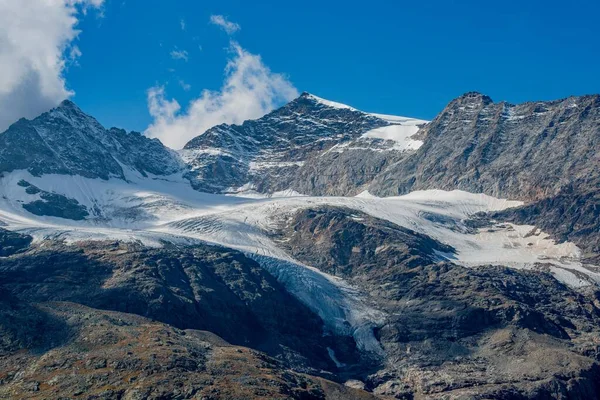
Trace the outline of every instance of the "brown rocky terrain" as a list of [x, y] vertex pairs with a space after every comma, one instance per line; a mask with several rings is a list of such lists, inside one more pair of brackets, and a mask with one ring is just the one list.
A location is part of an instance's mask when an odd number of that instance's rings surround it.
[[[0, 351], [0, 398], [29, 399], [237, 399], [369, 399], [374, 397], [366, 392], [346, 387], [323, 379], [289, 371], [273, 358], [251, 349], [231, 345], [212, 333], [198, 330], [182, 330], [132, 314], [103, 311], [72, 303], [56, 302], [28, 305], [11, 301], [4, 295], [0, 301], [0, 329], [18, 328], [23, 341], [8, 343], [4, 339]], [[38, 330], [43, 327], [43, 334]]]
[[31, 237], [3, 231], [1, 247], [12, 254], [0, 259], [0, 397], [14, 398], [157, 399], [237, 399], [256, 398], [315, 399], [372, 398], [366, 392], [345, 387], [322, 378], [303, 374], [312, 373], [335, 379], [335, 365], [328, 354], [327, 346], [353, 358], [352, 338], [323, 337], [323, 321], [288, 293], [279, 283], [256, 263], [236, 251], [210, 246], [148, 248], [138, 244], [111, 242], [84, 242], [72, 245], [49, 241], [30, 245]]

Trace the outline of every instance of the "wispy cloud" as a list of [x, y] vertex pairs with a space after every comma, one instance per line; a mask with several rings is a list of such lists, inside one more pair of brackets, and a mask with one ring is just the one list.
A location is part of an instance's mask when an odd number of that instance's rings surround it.
[[0, 132], [4, 130], [12, 123], [22, 117], [31, 118], [49, 109], [75, 93], [67, 89], [63, 74], [68, 64], [75, 64], [81, 55], [81, 51], [74, 43], [80, 32], [77, 28], [78, 18], [90, 8], [101, 10], [104, 0], [62, 0], [60, 1], [36, 1], [34, 7], [31, 1], [0, 1]]
[[177, 60], [183, 60], [187, 62], [189, 59], [188, 51], [175, 49], [170, 53], [172, 59]]
[[230, 21], [222, 15], [211, 15], [210, 20], [211, 23], [219, 27], [225, 31], [228, 35], [232, 35], [241, 29], [241, 26], [238, 24]]
[[154, 120], [145, 133], [149, 137], [158, 138], [166, 145], [173, 148], [181, 148], [191, 139], [203, 133], [211, 127], [223, 123], [240, 123], [246, 120], [260, 117], [280, 105], [298, 96], [298, 92], [291, 82], [284, 75], [272, 72], [264, 63], [260, 56], [248, 52], [236, 42], [232, 41], [229, 48], [231, 56], [225, 68], [225, 80], [220, 90], [216, 91], [204, 90], [199, 97], [191, 102], [184, 112], [176, 99], [168, 99], [164, 86], [152, 87], [147, 93], [149, 111]]
[[185, 91], [190, 91], [191, 89], [191, 85], [185, 82], [184, 80], [180, 79], [178, 83], [179, 83], [180, 87]]
[[185, 31], [186, 29], [186, 23], [184, 19], [181, 19], [180, 21], [180, 25], [181, 29]]

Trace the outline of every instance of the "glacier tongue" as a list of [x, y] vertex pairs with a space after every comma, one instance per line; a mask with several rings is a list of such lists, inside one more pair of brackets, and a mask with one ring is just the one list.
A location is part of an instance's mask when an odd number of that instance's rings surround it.
[[385, 319], [384, 313], [367, 305], [359, 292], [349, 285], [345, 281], [296, 262], [292, 262], [255, 254], [250, 255], [282, 283], [288, 290], [322, 318], [327, 329], [338, 335], [353, 336], [360, 350], [381, 356], [385, 353], [373, 333], [373, 329], [382, 325]]

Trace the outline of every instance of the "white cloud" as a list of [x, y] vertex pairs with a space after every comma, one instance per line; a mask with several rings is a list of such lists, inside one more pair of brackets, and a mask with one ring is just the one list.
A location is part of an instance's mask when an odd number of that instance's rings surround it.
[[181, 19], [180, 22], [181, 29], [185, 31], [186, 29], [186, 23], [184, 19]]
[[183, 50], [179, 50], [175, 49], [170, 53], [171, 57], [175, 60], [185, 60], [186, 62], [189, 60], [189, 56], [187, 51]]
[[239, 124], [248, 119], [259, 118], [276, 107], [298, 96], [298, 91], [284, 75], [271, 72], [259, 55], [251, 54], [232, 41], [230, 45], [232, 56], [225, 69], [225, 81], [219, 91], [204, 90], [200, 97], [192, 101], [184, 112], [176, 99], [168, 99], [164, 87], [160, 86], [149, 89], [147, 94], [149, 111], [154, 120], [145, 133], [149, 137], [158, 138], [167, 146], [177, 149], [181, 148], [190, 140], [214, 126], [222, 123]]
[[81, 52], [78, 47], [72, 44], [79, 34], [77, 27], [79, 11], [84, 13], [90, 8], [100, 8], [105, 0], [0, 0], [0, 131], [4, 130], [12, 123], [22, 117], [32, 118], [56, 105], [74, 94], [66, 86], [63, 74], [68, 62], [75, 63]]
[[227, 20], [224, 16], [220, 15], [211, 15], [210, 20], [211, 23], [220, 27], [229, 35], [233, 34], [241, 29], [241, 26], [238, 24]]

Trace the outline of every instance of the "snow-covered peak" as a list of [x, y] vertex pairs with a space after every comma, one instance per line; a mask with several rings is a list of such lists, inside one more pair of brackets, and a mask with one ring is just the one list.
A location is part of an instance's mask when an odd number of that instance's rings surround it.
[[430, 121], [409, 117], [385, 114], [373, 113], [362, 111], [351, 106], [341, 103], [325, 99], [304, 91], [300, 97], [306, 99], [314, 101], [316, 103], [332, 108], [348, 110], [359, 112], [384, 120], [389, 123], [410, 126], [419, 126], [427, 123]]
[[27, 170], [35, 176], [40, 176], [49, 174], [78, 175], [90, 178], [108, 179], [112, 177], [124, 178], [123, 165], [133, 169], [143, 174], [166, 175], [181, 170], [181, 163], [177, 156], [158, 142], [149, 139], [138, 134], [131, 134], [118, 130], [107, 130], [94, 118], [84, 112], [71, 101], [65, 100], [57, 107], [31, 120], [22, 120], [12, 126], [0, 136], [0, 172], [19, 170]]
[[302, 93], [301, 98], [303, 98], [311, 100], [315, 102], [326, 106], [329, 107], [340, 109], [345, 109], [355, 111], [360, 111], [350, 106], [340, 103], [324, 99], [320, 97], [314, 95], [307, 92], [303, 92], [305, 93]]
[[65, 100], [58, 106], [50, 110], [49, 112], [38, 117], [33, 122], [37, 125], [41, 125], [49, 123], [54, 123], [55, 120], [59, 120], [70, 125], [75, 129], [87, 131], [89, 134], [102, 135], [104, 130], [101, 124], [97, 120], [80, 109], [76, 104], [69, 100]]

